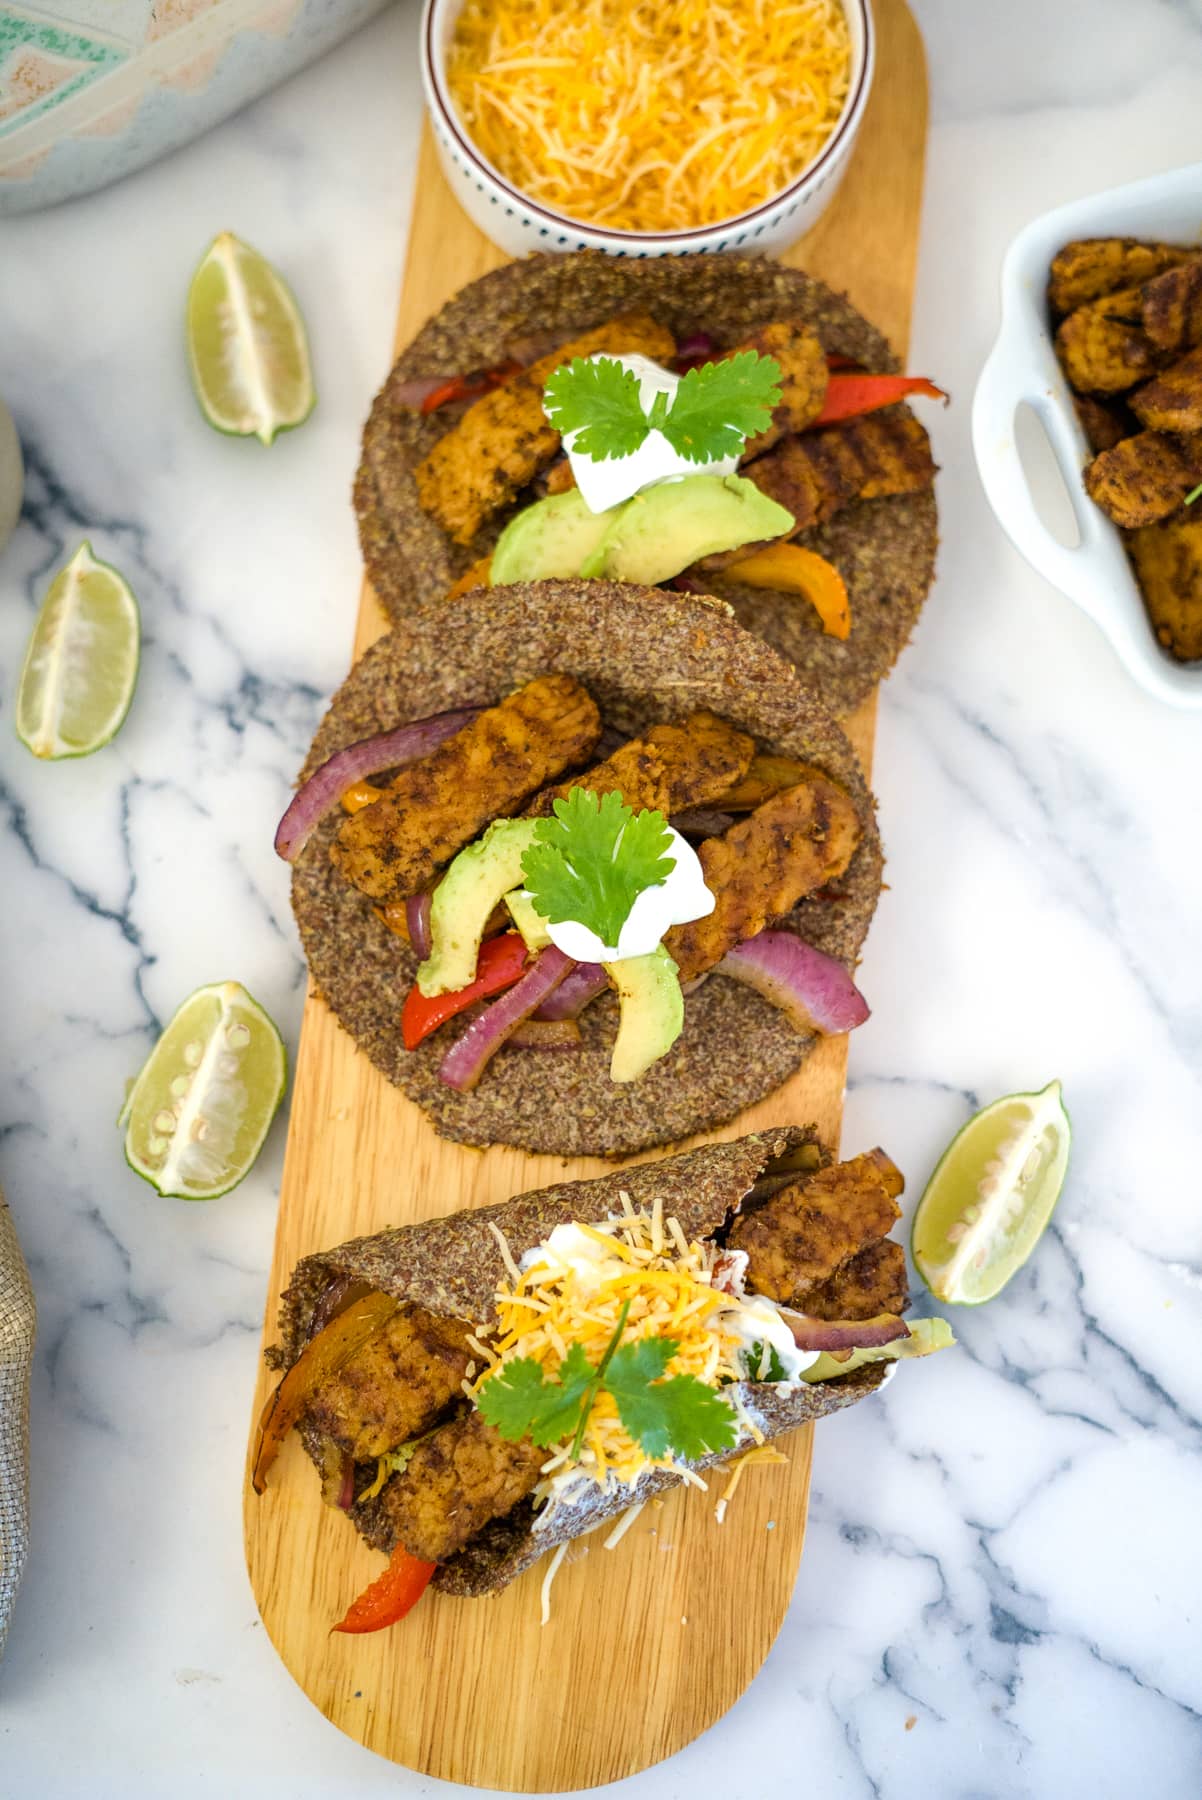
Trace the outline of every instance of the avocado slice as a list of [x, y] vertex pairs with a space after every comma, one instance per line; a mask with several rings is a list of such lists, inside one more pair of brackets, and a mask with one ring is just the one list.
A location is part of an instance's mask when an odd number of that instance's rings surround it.
[[802, 1379], [810, 1383], [843, 1376], [866, 1364], [879, 1361], [889, 1361], [924, 1356], [954, 1345], [955, 1341], [950, 1325], [941, 1318], [912, 1320], [909, 1325], [910, 1337], [895, 1340], [887, 1345], [853, 1350], [847, 1360], [839, 1361], [828, 1353], [821, 1353], [815, 1363], [802, 1372]]
[[535, 839], [538, 821], [533, 819], [495, 820], [480, 838], [456, 855], [433, 894], [430, 923], [432, 953], [417, 969], [417, 986], [426, 998], [457, 991], [474, 980], [483, 932], [493, 910], [510, 891], [523, 885], [522, 858]]
[[683, 1028], [683, 999], [676, 965], [662, 943], [650, 954], [605, 964], [606, 972], [618, 993], [620, 1005], [619, 1027], [612, 1054], [610, 1076], [615, 1083], [633, 1082], [670, 1049]]
[[490, 585], [502, 585], [520, 581], [575, 577], [623, 508], [618, 507], [597, 514], [590, 511], [576, 487], [535, 502], [516, 515], [504, 529], [492, 554]]
[[584, 578], [602, 577], [650, 586], [667, 579], [707, 555], [782, 536], [793, 528], [794, 517], [744, 477], [698, 474], [644, 490], [616, 510], [616, 516], [577, 569]]
[[532, 954], [550, 945], [551, 939], [547, 922], [537, 910], [530, 895], [521, 888], [516, 888], [504, 896], [504, 901], [515, 926]]

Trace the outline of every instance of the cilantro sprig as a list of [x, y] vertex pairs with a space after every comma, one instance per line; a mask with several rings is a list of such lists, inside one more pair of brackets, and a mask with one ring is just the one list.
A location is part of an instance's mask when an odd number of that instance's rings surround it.
[[772, 410], [781, 400], [779, 362], [750, 350], [689, 370], [673, 395], [657, 393], [649, 413], [643, 412], [636, 375], [611, 358], [575, 359], [554, 371], [544, 388], [544, 410], [561, 434], [575, 433], [571, 447], [597, 462], [631, 455], [654, 429], [659, 431], [684, 460], [701, 464], [739, 453], [744, 443], [770, 425]]
[[578, 1458], [593, 1405], [603, 1389], [613, 1396], [622, 1425], [650, 1458], [658, 1460], [670, 1455], [693, 1461], [709, 1452], [734, 1448], [739, 1431], [732, 1406], [706, 1384], [690, 1374], [663, 1378], [680, 1344], [671, 1338], [645, 1338], [621, 1345], [629, 1310], [626, 1302], [601, 1360], [594, 1367], [579, 1343], [572, 1344], [557, 1374], [549, 1377], [533, 1358], [517, 1358], [506, 1364], [480, 1388], [477, 1403], [482, 1416], [510, 1443], [529, 1438], [537, 1447], [548, 1448], [572, 1438], [572, 1459]]
[[775, 1346], [758, 1340], [747, 1349], [744, 1359], [748, 1379], [761, 1382], [776, 1383], [784, 1382], [787, 1378], [787, 1372]]
[[666, 854], [673, 840], [662, 813], [647, 809], [636, 815], [615, 790], [599, 797], [589, 789], [573, 788], [566, 797], [554, 800], [554, 818], [539, 820], [535, 840], [522, 859], [523, 876], [538, 912], [551, 924], [574, 921], [590, 928], [605, 946], [615, 947], [636, 898], [646, 889], [663, 885], [675, 866], [675, 858]]

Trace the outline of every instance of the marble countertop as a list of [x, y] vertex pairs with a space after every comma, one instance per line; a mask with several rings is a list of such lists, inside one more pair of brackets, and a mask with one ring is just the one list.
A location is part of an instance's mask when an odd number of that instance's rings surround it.
[[[361, 419], [387, 364], [417, 137], [416, 0], [407, 0], [326, 60], [190, 149], [98, 197], [0, 227], [0, 379], [30, 466], [26, 517], [0, 561], [0, 1170], [39, 1292], [40, 1340], [33, 1391], [35, 1541], [0, 1681], [0, 1788], [63, 1800], [431, 1794], [442, 1786], [392, 1767], [336, 1733], [295, 1689], [259, 1626], [242, 1559], [240, 1478], [285, 1128], [241, 1190], [207, 1208], [159, 1200], [125, 1168], [112, 1118], [159, 1024], [196, 984], [241, 978], [296, 1041], [304, 975], [270, 832], [325, 700], [347, 665], [360, 567], [348, 495]], [[1198, 725], [1137, 691], [1095, 629], [1013, 554], [988, 512], [970, 459], [967, 403], [997, 321], [997, 265], [1013, 232], [1052, 203], [1197, 158], [1202, 22], [1186, 0], [1019, 0], [1004, 9], [922, 0], [934, 113], [911, 365], [947, 383], [957, 404], [934, 420], [944, 532], [938, 583], [913, 645], [883, 693], [876, 775], [890, 874], [861, 975], [875, 1015], [853, 1041], [844, 1148], [886, 1143], [918, 1194], [946, 1139], [983, 1100], [1061, 1076], [1075, 1125], [1074, 1165], [1053, 1229], [1000, 1302], [956, 1320], [962, 1346], [818, 1431], [810, 1534], [791, 1613], [762, 1674], [724, 1722], [674, 1761], [624, 1785], [632, 1798], [828, 1796], [1197, 1795], [1202, 1778], [1202, 1358], [1202, 1097]], [[321, 403], [310, 425], [265, 454], [210, 433], [191, 400], [179, 342], [182, 292], [202, 245], [227, 225], [265, 249], [294, 282], [311, 326]], [[11, 735], [14, 674], [46, 575], [84, 534], [128, 574], [143, 604], [146, 644], [135, 709], [113, 748], [81, 764], [36, 765]]]

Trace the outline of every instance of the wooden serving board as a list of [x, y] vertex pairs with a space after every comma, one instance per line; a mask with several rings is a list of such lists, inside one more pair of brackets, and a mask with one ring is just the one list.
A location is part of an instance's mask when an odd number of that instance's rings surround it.
[[[304, 1692], [338, 1727], [386, 1757], [424, 1773], [464, 1784], [532, 1792], [581, 1789], [625, 1777], [677, 1751], [726, 1713], [761, 1667], [789, 1604], [804, 1540], [813, 1428], [789, 1441], [789, 1464], [749, 1470], [723, 1527], [714, 1520], [714, 1493], [680, 1490], [644, 1512], [613, 1552], [602, 1549], [602, 1534], [573, 1547], [555, 1582], [551, 1622], [540, 1629], [539, 1568], [485, 1602], [427, 1595], [403, 1626], [368, 1637], [329, 1636], [329, 1626], [383, 1566], [343, 1518], [321, 1503], [315, 1473], [293, 1437], [259, 1500], [247, 1480], [244, 1513], [247, 1560], [256, 1600], [272, 1642]], [[568, 1177], [602, 1173], [600, 1161], [571, 1162], [499, 1148], [480, 1153], [440, 1140], [420, 1111], [378, 1074], [317, 998], [309, 994], [299, 1046], [264, 1341], [275, 1338], [276, 1298], [301, 1255], [391, 1225], [485, 1204]], [[921, 203], [926, 123], [926, 77], [922, 40], [903, 0], [875, 0], [879, 35], [876, 84], [847, 180], [827, 215], [785, 259], [842, 289], [903, 351], [907, 342]], [[401, 346], [456, 289], [505, 260], [464, 216], [441, 178], [428, 129], [421, 146], [411, 238], [396, 335]], [[816, 1122], [829, 1144], [838, 1141], [846, 1063], [846, 1039], [821, 1044], [792, 1081], [716, 1135], [729, 1138], [779, 1122]], [[355, 654], [386, 628], [375, 598], [364, 588]], [[871, 760], [876, 702], [868, 701], [851, 721], [850, 732], [866, 764]], [[273, 1379], [261, 1364], [253, 1409], [256, 1418]]]

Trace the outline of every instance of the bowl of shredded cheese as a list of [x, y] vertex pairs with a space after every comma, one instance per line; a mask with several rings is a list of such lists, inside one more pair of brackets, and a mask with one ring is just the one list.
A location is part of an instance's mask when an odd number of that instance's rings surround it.
[[422, 25], [422, 74], [440, 160], [449, 184], [479, 229], [511, 255], [592, 248], [632, 256], [783, 249], [811, 227], [832, 199], [848, 161], [867, 103], [875, 58], [871, 0], [572, 0], [427, 0]]

